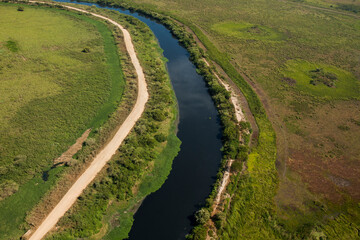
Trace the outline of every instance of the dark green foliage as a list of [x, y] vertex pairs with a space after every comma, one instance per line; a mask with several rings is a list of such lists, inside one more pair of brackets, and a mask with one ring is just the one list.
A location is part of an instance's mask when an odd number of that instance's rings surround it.
[[90, 48], [89, 47], [85, 47], [82, 51], [84, 53], [89, 53], [90, 52]]
[[338, 4], [336, 8], [343, 10], [348, 11], [355, 13], [359, 13], [360, 11], [360, 6], [352, 4]]
[[10, 40], [6, 42], [5, 46], [12, 52], [17, 52], [19, 51], [19, 47], [16, 41], [12, 40]]
[[323, 84], [329, 87], [335, 87], [335, 82], [337, 79], [337, 78], [336, 74], [330, 72], [326, 72], [322, 69], [318, 69], [312, 70], [309, 72], [312, 79], [310, 82], [310, 84], [314, 85]]
[[159, 121], [160, 122], [165, 120], [166, 118], [166, 113], [163, 111], [159, 109], [156, 109], [152, 111], [151, 114], [152, 118], [156, 121]]
[[22, 6], [18, 6], [17, 11], [24, 11], [24, 8]]
[[194, 227], [191, 234], [188, 234], [186, 237], [186, 239], [191, 240], [205, 240], [207, 235], [207, 229], [206, 227], [202, 225], [197, 225], [199, 226]]
[[225, 222], [226, 218], [226, 214], [223, 212], [218, 212], [218, 214], [217, 212], [213, 218], [213, 222], [215, 223], [215, 227], [218, 229], [221, 229], [223, 226]]
[[242, 162], [237, 160], [236, 161], [235, 160], [231, 166], [231, 171], [237, 173], [241, 171], [242, 169]]
[[343, 131], [347, 131], [350, 130], [350, 127], [346, 125], [339, 125], [338, 128], [339, 129]]
[[153, 137], [159, 142], [163, 142], [166, 141], [166, 137], [165, 134], [159, 133], [161, 134], [157, 134]]

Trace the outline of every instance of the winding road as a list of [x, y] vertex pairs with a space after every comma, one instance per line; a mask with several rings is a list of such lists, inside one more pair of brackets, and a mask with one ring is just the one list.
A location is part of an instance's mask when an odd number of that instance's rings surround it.
[[[76, 201], [83, 191], [93, 180], [115, 153], [123, 141], [130, 132], [144, 111], [146, 102], [147, 103], [149, 96], [143, 70], [136, 55], [129, 32], [118, 23], [106, 17], [77, 8], [65, 5], [61, 5], [64, 7], [73, 10], [89, 14], [107, 21], [119, 28], [122, 32], [124, 36], [124, 40], [127, 51], [135, 68], [138, 78], [138, 93], [136, 102], [131, 112], [110, 141], [94, 159], [90, 166], [85, 171], [77, 180], [49, 214], [43, 221], [38, 228], [28, 234], [30, 236], [29, 240], [40, 240], [54, 227], [59, 220], [71, 207]], [[29, 1], [33, 3], [37, 1]]]

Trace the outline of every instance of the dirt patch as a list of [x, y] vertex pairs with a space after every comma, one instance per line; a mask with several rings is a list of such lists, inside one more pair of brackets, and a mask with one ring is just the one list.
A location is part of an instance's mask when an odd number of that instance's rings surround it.
[[296, 84], [296, 80], [292, 78], [288, 77], [283, 77], [282, 81], [290, 85], [290, 86], [294, 86]]
[[344, 199], [343, 193], [349, 194], [355, 199], [360, 199], [360, 181], [358, 177], [360, 174], [360, 164], [355, 162], [344, 164], [344, 160], [337, 159], [335, 158], [331, 160], [325, 160], [320, 157], [308, 152], [301, 152], [296, 150], [292, 150], [291, 155], [293, 157], [288, 160], [289, 167], [300, 174], [303, 180], [307, 185], [309, 190], [312, 192], [321, 194], [325, 198], [333, 202], [341, 203]]
[[72, 157], [82, 148], [83, 144], [88, 137], [91, 131], [91, 129], [88, 129], [83, 133], [81, 137], [76, 140], [75, 144], [69, 147], [69, 149], [65, 152], [58, 158], [53, 161], [54, 165], [57, 165], [61, 163], [65, 163], [71, 161]]

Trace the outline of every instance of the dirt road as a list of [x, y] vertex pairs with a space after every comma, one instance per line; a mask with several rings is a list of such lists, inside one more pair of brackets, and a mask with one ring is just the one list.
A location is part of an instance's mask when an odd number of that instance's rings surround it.
[[70, 208], [85, 189], [102, 169], [115, 153], [125, 138], [130, 132], [139, 118], [140, 118], [145, 108], [145, 105], [148, 100], [148, 94], [147, 87], [143, 71], [135, 52], [129, 32], [116, 22], [106, 17], [80, 9], [64, 5], [66, 8], [81, 12], [88, 13], [96, 17], [106, 20], [117, 27], [123, 32], [126, 48], [137, 73], [138, 77], [138, 94], [136, 102], [131, 112], [108, 144], [104, 148], [94, 159], [92, 163], [78, 179], [41, 224], [31, 235], [30, 240], [40, 240], [54, 227], [59, 220]]

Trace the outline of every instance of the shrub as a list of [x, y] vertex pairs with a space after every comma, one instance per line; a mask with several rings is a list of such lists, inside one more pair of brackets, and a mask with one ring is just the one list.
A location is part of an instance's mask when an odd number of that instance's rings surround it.
[[152, 114], [151, 113], [153, 119], [157, 121], [164, 121], [166, 118], [166, 114], [165, 116], [164, 112], [159, 109], [157, 109], [153, 111]]
[[197, 226], [193, 228], [192, 232], [193, 233], [188, 235], [187, 234], [186, 239], [191, 240], [205, 240], [207, 235], [207, 228], [201, 225], [199, 226]]
[[19, 49], [17, 42], [13, 40], [10, 40], [6, 42], [5, 46], [12, 52], [17, 52]]
[[166, 136], [164, 134], [160, 133], [161, 134], [157, 134], [153, 137], [157, 140], [155, 141], [162, 142], [166, 141]]
[[85, 47], [82, 51], [84, 53], [89, 53], [90, 52], [90, 48], [89, 47]]
[[205, 224], [210, 218], [210, 214], [208, 209], [204, 208], [203, 208], [199, 210], [195, 213], [195, 218], [197, 223], [200, 224]]
[[23, 164], [27, 159], [27, 156], [25, 155], [17, 155], [14, 159], [14, 166], [19, 166]]
[[343, 10], [352, 12], [357, 13], [359, 13], [360, 11], [360, 6], [359, 6], [352, 4], [338, 4], [337, 8]]
[[15, 181], [11, 180], [7, 180], [0, 184], [0, 201], [13, 194], [18, 190], [19, 186]]
[[90, 146], [96, 143], [96, 140], [93, 138], [89, 138], [85, 141], [84, 141], [83, 145], [86, 146], [88, 146], [86, 145]]
[[18, 6], [17, 11], [24, 11], [24, 8], [22, 6]]
[[231, 166], [231, 171], [234, 172], [240, 172], [242, 169], [242, 165], [241, 161], [236, 160], [236, 162], [235, 160]]
[[339, 125], [338, 128], [339, 129], [343, 131], [347, 131], [350, 130], [350, 127], [346, 125]]
[[215, 226], [218, 229], [222, 228], [224, 222], [226, 218], [226, 214], [223, 212], [219, 212], [217, 213], [216, 213], [213, 220], [214, 220]]

